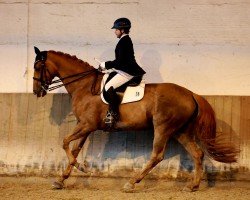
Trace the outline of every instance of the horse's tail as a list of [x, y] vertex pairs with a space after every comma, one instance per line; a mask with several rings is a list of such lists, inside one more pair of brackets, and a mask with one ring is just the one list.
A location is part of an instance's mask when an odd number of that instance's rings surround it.
[[229, 140], [230, 138], [225, 136], [225, 135], [220, 134], [216, 134], [216, 123], [215, 114], [210, 104], [202, 97], [198, 95], [194, 94], [193, 95], [193, 96], [195, 100], [198, 105], [198, 115], [195, 124], [195, 128], [196, 136], [199, 140], [200, 144], [200, 146], [205, 153], [210, 157], [217, 161], [225, 163], [229, 163], [236, 162], [237, 160], [237, 156], [239, 152], [239, 150], [235, 148], [235, 145]]

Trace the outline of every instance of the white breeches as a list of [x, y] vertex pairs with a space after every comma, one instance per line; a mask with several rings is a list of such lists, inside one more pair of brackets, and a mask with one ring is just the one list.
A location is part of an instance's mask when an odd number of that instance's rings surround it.
[[108, 81], [108, 82], [105, 86], [105, 91], [106, 91], [111, 87], [113, 86], [114, 90], [115, 89], [119, 87], [127, 82], [133, 78], [133, 76], [126, 74], [121, 73], [117, 73], [112, 79]]

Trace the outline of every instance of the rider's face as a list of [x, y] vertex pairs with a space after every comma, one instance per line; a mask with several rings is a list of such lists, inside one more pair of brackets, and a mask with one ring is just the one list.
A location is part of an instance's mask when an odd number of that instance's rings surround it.
[[124, 32], [122, 28], [122, 30], [116, 29], [115, 30], [115, 36], [116, 34], [117, 38], [120, 38], [123, 34]]

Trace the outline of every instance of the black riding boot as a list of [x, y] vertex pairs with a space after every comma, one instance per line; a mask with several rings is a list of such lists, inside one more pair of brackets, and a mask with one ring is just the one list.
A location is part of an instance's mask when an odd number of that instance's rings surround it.
[[116, 123], [115, 122], [119, 120], [119, 109], [120, 99], [118, 95], [116, 93], [113, 87], [110, 87], [107, 92], [106, 94], [106, 98], [109, 104], [109, 109], [106, 116], [104, 120], [105, 124], [106, 124], [110, 127], [114, 127], [112, 126]]

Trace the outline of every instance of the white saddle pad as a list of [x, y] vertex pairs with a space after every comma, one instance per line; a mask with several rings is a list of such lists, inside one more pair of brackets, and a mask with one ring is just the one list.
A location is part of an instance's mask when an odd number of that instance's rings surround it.
[[[137, 86], [132, 86], [134, 87], [128, 86], [126, 89], [123, 96], [121, 104], [133, 102], [138, 101], [142, 99], [144, 95], [145, 85], [145, 80], [142, 80], [140, 84]], [[103, 77], [102, 83], [101, 86], [101, 91], [104, 87], [104, 84], [106, 81], [109, 75], [110, 74], [105, 74]], [[101, 98], [104, 103], [109, 104], [107, 103], [103, 96], [103, 93], [101, 93]]]

